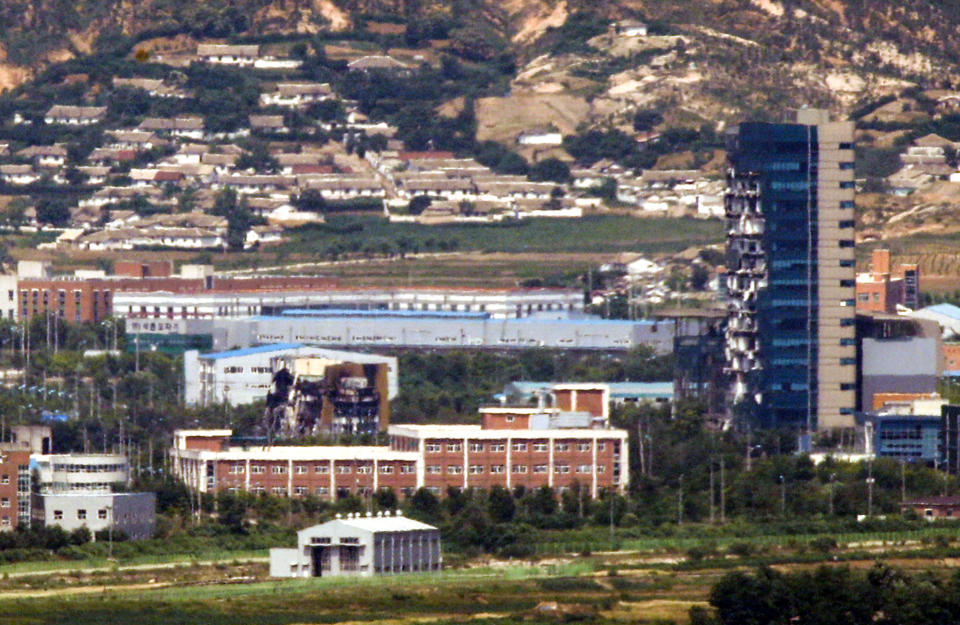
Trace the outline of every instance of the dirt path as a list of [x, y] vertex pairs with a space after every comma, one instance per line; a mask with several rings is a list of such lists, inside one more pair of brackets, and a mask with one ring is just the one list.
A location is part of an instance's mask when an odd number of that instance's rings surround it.
[[[143, 564], [125, 565], [116, 566], [112, 565], [84, 568], [65, 568], [29, 571], [14, 571], [2, 573], [8, 578], [39, 577], [58, 575], [85, 575], [102, 572], [144, 571], [170, 569], [187, 566], [193, 566], [194, 562], [186, 561], [178, 561], [176, 562]], [[247, 558], [227, 558], [215, 560], [199, 561], [195, 563], [200, 566], [212, 566], [218, 564], [229, 564], [236, 560], [242, 563], [252, 563], [269, 562], [269, 557], [251, 557]]]

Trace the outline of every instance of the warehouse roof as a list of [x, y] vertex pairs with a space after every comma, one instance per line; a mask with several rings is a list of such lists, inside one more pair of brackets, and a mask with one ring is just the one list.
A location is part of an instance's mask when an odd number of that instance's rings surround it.
[[225, 358], [240, 357], [249, 355], [296, 349], [305, 345], [298, 343], [276, 343], [246, 348], [210, 353], [201, 355], [200, 358], [215, 360]]

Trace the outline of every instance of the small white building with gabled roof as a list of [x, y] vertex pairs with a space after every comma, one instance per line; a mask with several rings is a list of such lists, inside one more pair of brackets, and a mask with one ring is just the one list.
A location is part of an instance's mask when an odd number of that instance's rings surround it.
[[442, 566], [442, 551], [439, 530], [435, 527], [403, 516], [399, 510], [393, 515], [382, 513], [350, 514], [298, 531], [297, 548], [274, 548], [270, 550], [270, 577], [320, 577], [346, 575], [368, 576], [384, 574], [439, 571]]

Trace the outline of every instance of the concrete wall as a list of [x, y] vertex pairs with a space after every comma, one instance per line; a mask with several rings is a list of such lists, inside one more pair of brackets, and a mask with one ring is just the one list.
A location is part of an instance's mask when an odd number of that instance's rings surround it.
[[43, 494], [35, 496], [35, 518], [42, 521], [47, 525], [56, 525], [68, 532], [84, 527], [88, 528], [92, 534], [109, 528], [112, 519], [114, 528], [123, 531], [131, 540], [140, 540], [152, 537], [155, 526], [155, 517], [156, 495], [152, 493], [107, 493], [103, 494]]

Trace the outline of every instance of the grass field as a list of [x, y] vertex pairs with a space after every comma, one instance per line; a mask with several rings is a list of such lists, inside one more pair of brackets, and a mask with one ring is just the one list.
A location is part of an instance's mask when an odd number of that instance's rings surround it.
[[338, 623], [381, 625], [461, 624], [502, 625], [582, 622], [603, 625], [687, 623], [690, 606], [704, 605], [711, 587], [727, 572], [768, 565], [782, 571], [807, 570], [821, 564], [864, 570], [881, 560], [906, 571], [927, 571], [940, 578], [951, 574], [960, 550], [944, 541], [928, 540], [935, 536], [957, 537], [954, 528], [940, 527], [920, 531], [878, 534], [863, 533], [834, 536], [840, 545], [825, 552], [784, 541], [802, 542], [806, 537], [782, 536], [768, 542], [756, 535], [751, 542], [766, 545], [753, 555], [734, 555], [717, 544], [705, 559], [696, 559], [683, 552], [664, 553], [661, 549], [682, 548], [689, 544], [631, 545], [659, 551], [606, 553], [587, 556], [570, 554], [536, 561], [473, 561], [470, 568], [448, 569], [436, 574], [413, 574], [367, 578], [325, 578], [272, 580], [266, 577], [266, 564], [241, 563], [206, 565], [195, 563], [160, 570], [59, 573], [20, 579], [0, 577], [0, 624], [18, 623], [70, 625], [76, 623], [155, 625], [189, 623], [208, 625], [270, 625]]
[[283, 251], [300, 254], [312, 251], [322, 253], [331, 246], [339, 244], [349, 247], [352, 240], [374, 250], [382, 243], [393, 243], [405, 237], [421, 250], [432, 246], [427, 242], [456, 241], [457, 249], [515, 253], [599, 253], [622, 252], [654, 253], [675, 252], [690, 246], [721, 242], [722, 228], [718, 220], [675, 219], [669, 218], [637, 218], [621, 215], [593, 215], [577, 220], [553, 219], [532, 219], [495, 225], [474, 224], [426, 226], [402, 223], [391, 224], [382, 218], [371, 216], [331, 216], [326, 225], [304, 228], [294, 232], [292, 242], [279, 247]]

